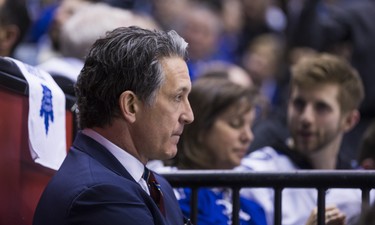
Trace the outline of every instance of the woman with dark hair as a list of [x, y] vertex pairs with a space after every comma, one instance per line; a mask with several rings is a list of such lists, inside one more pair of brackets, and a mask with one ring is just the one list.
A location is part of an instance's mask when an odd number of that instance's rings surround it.
[[[189, 99], [195, 118], [194, 123], [187, 125], [182, 135], [178, 145], [179, 152], [171, 164], [178, 169], [194, 169], [198, 170], [221, 169], [232, 169], [239, 165], [253, 139], [253, 135], [251, 128], [255, 115], [255, 102], [256, 92], [247, 87], [241, 86], [225, 78], [207, 77], [199, 77], [193, 84]], [[221, 224], [226, 225], [230, 222], [232, 214], [232, 205], [231, 190], [224, 188], [200, 188], [198, 192], [198, 225], [209, 224]], [[266, 224], [265, 214], [262, 208], [255, 202], [241, 198], [240, 212], [239, 216], [241, 224], [257, 225]], [[189, 216], [190, 212], [190, 204], [191, 190], [188, 188], [177, 189], [180, 205], [185, 216]]]

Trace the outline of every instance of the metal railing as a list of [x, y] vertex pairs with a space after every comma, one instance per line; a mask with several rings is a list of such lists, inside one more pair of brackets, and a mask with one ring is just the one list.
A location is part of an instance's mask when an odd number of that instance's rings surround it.
[[191, 210], [191, 219], [193, 224], [197, 224], [197, 216], [198, 212], [197, 207], [198, 189], [201, 187], [224, 187], [232, 189], [233, 197], [232, 195], [233, 207], [232, 224], [236, 225], [239, 224], [239, 216], [240, 204], [239, 199], [240, 195], [239, 193], [240, 189], [245, 187], [254, 188], [262, 187], [269, 188], [273, 188], [275, 192], [274, 205], [274, 225], [282, 225], [282, 208], [281, 204], [282, 200], [282, 192], [283, 188], [315, 188], [318, 192], [317, 200], [318, 216], [318, 225], [325, 225], [325, 193], [328, 188], [359, 188], [362, 192], [362, 208], [369, 206], [370, 189], [375, 188], [375, 171], [363, 170], [300, 170], [289, 172], [258, 172], [254, 171], [244, 172], [239, 172], [228, 170], [181, 170], [179, 171], [161, 173], [169, 182], [174, 187], [188, 187], [192, 189]]

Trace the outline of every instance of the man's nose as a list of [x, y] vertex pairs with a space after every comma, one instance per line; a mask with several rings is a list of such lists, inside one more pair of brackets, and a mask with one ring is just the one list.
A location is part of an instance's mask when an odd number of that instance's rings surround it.
[[188, 124], [192, 123], [194, 119], [194, 115], [191, 107], [189, 102], [187, 101], [184, 108], [184, 111], [181, 116], [181, 121], [182, 119], [181, 123]]

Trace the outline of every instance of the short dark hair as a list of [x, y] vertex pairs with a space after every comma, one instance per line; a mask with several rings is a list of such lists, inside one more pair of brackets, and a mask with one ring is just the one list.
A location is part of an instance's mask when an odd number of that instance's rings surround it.
[[153, 103], [156, 92], [160, 87], [164, 79], [164, 75], [161, 67], [160, 60], [166, 57], [180, 57], [187, 60], [187, 43], [174, 31], [165, 32], [163, 31], [153, 31], [133, 26], [118, 28], [110, 32], [103, 38], [97, 40], [93, 45], [87, 56], [84, 66], [78, 78], [75, 88], [77, 98], [79, 127], [81, 128], [102, 127], [111, 123], [113, 118], [120, 115], [120, 112], [118, 100], [121, 93], [127, 90], [133, 91], [141, 100], [150, 105]]

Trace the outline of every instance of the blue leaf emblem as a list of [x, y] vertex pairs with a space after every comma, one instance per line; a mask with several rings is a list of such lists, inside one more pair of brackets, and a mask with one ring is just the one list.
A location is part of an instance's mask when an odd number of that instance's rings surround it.
[[52, 123], [54, 120], [53, 108], [52, 99], [52, 93], [50, 89], [46, 86], [42, 84], [43, 92], [43, 96], [41, 102], [40, 117], [44, 117], [44, 123], [45, 127], [46, 135], [48, 134], [49, 124], [50, 120]]

